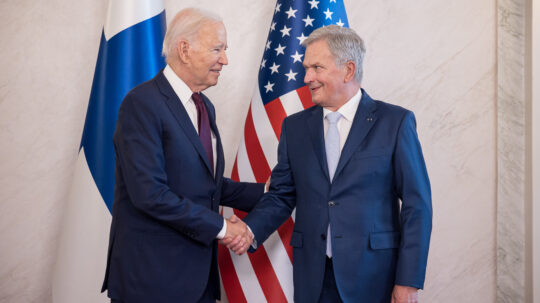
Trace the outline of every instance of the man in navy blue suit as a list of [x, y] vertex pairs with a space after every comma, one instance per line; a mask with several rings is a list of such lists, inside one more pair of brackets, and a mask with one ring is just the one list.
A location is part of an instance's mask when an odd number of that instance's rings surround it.
[[138, 86], [128, 93], [121, 106], [114, 138], [116, 157], [116, 181], [106, 273], [102, 291], [107, 290], [112, 302], [136, 303], [181, 302], [213, 302], [220, 297], [219, 277], [217, 263], [217, 239], [233, 239], [242, 245], [251, 243], [252, 239], [244, 223], [234, 216], [227, 220], [218, 214], [219, 204], [246, 211], [250, 210], [263, 194], [263, 184], [239, 183], [223, 177], [224, 157], [213, 105], [200, 91], [217, 84], [222, 67], [228, 63], [225, 52], [227, 44], [225, 27], [219, 17], [199, 9], [185, 9], [177, 14], [170, 24], [165, 37], [163, 51], [168, 65], [151, 80]]
[[[401, 107], [374, 100], [361, 88], [362, 66], [365, 50], [363, 41], [353, 30], [332, 25], [315, 30], [303, 43], [306, 49], [303, 65], [306, 71], [304, 80], [310, 90], [315, 106], [288, 117], [283, 122], [278, 151], [278, 162], [272, 172], [270, 190], [244, 220], [254, 233], [256, 244], [261, 243], [288, 218], [296, 206], [295, 224], [290, 243], [293, 248], [294, 297], [296, 303], [329, 302], [364, 302], [368, 303], [391, 302], [417, 302], [417, 290], [423, 288], [432, 224], [432, 210], [430, 184], [416, 130], [416, 122], [412, 112]], [[241, 252], [242, 245], [233, 242], [227, 243], [233, 250]]]

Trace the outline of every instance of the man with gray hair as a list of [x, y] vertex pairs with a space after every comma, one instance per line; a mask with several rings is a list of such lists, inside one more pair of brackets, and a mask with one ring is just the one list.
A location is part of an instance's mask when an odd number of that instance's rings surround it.
[[[401, 107], [372, 99], [361, 87], [362, 69], [365, 47], [361, 38], [351, 29], [332, 25], [315, 30], [303, 43], [306, 48], [303, 64], [306, 72], [304, 81], [310, 90], [314, 106], [284, 119], [278, 150], [278, 162], [272, 171], [270, 189], [244, 220], [254, 233], [256, 243], [261, 243], [289, 217], [296, 207], [295, 224], [290, 243], [293, 249], [294, 298], [296, 303], [329, 302], [417, 302], [417, 290], [423, 288], [432, 223], [432, 211], [430, 185], [416, 129], [416, 122], [412, 112]], [[239, 251], [234, 241], [228, 244], [234, 251]]]
[[112, 302], [136, 303], [213, 302], [221, 297], [217, 261], [217, 240], [234, 241], [240, 245], [251, 245], [252, 237], [244, 223], [234, 216], [227, 220], [218, 214], [218, 205], [225, 205], [246, 211], [250, 210], [263, 194], [263, 184], [234, 182], [224, 177], [224, 157], [213, 105], [201, 92], [211, 86], [216, 85], [222, 68], [228, 63], [226, 53], [227, 43], [225, 26], [217, 15], [198, 9], [183, 9], [171, 21], [164, 40], [163, 52], [168, 65], [151, 80], [136, 87], [127, 94], [121, 105], [114, 138], [116, 157], [116, 179], [106, 274], [102, 290], [107, 290]]

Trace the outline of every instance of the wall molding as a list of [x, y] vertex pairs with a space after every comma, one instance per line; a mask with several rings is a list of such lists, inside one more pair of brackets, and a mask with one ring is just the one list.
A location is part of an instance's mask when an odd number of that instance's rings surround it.
[[497, 257], [497, 302], [509, 302], [516, 303], [527, 302], [526, 267], [527, 250], [526, 185], [527, 178], [526, 157], [526, 66], [525, 62], [526, 54], [526, 0], [498, 0], [497, 5], [498, 16], [497, 29], [497, 64], [498, 68], [497, 83]]

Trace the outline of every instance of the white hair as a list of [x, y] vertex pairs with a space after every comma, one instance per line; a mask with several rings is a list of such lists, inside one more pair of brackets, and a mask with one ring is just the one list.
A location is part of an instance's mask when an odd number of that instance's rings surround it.
[[302, 42], [302, 46], [306, 47], [315, 42], [321, 40], [325, 40], [331, 53], [334, 56], [336, 65], [341, 66], [348, 61], [352, 61], [356, 64], [355, 78], [358, 83], [361, 83], [363, 75], [363, 60], [365, 56], [366, 50], [364, 42], [352, 29], [335, 25], [331, 25], [319, 28], [314, 31]]
[[170, 23], [166, 32], [163, 43], [162, 53], [168, 63], [169, 63], [169, 56], [175, 53], [174, 51], [180, 40], [186, 40], [191, 43], [195, 43], [197, 38], [197, 34], [204, 25], [209, 22], [222, 22], [222, 18], [216, 14], [206, 10], [198, 8], [186, 8], [177, 13], [177, 14]]

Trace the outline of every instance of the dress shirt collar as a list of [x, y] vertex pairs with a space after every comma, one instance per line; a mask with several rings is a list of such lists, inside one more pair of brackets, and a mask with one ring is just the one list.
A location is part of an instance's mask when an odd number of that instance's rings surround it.
[[164, 75], [169, 82], [173, 89], [176, 94], [184, 106], [185, 107], [187, 102], [189, 102], [193, 93], [184, 81], [176, 75], [168, 63], [163, 72]]
[[[357, 93], [343, 105], [338, 109], [338, 111], [342, 116], [344, 118], [352, 123], [354, 119], [356, 112], [362, 96], [362, 92], [360, 88]], [[329, 109], [323, 108], [323, 115], [324, 117], [331, 112]]]

